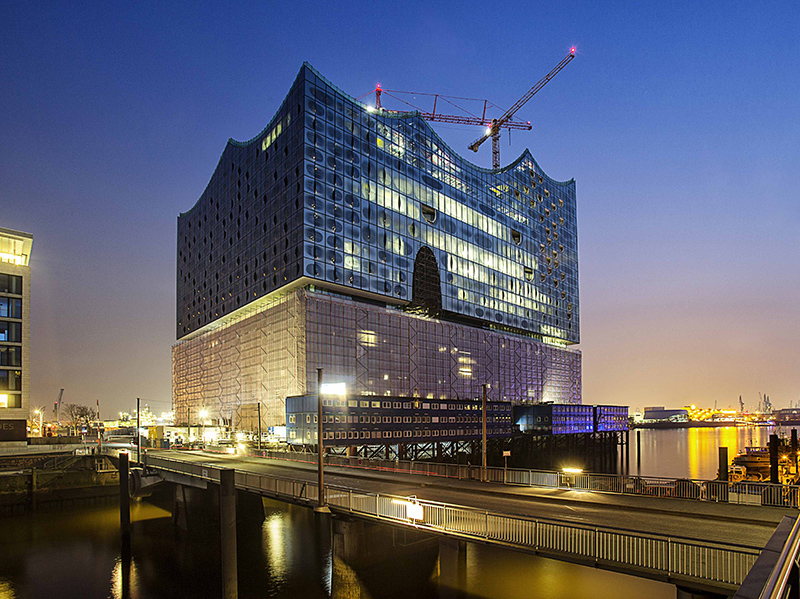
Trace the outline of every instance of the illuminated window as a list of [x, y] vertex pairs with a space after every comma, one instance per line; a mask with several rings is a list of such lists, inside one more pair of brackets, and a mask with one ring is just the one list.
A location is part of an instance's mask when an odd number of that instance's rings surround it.
[[533, 269], [528, 267], [524, 267], [524, 272], [526, 280], [531, 281], [535, 280], [534, 279], [534, 273]]

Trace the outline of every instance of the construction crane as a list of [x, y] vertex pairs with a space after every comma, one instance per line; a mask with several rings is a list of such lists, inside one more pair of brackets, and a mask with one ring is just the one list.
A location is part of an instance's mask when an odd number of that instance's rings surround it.
[[64, 390], [63, 387], [60, 391], [58, 396], [54, 403], [55, 421], [59, 423], [60, 411]]
[[500, 167], [500, 163], [499, 146], [500, 130], [504, 128], [517, 111], [521, 108], [575, 57], [576, 48], [572, 47], [568, 55], [559, 63], [543, 78], [538, 82], [535, 85], [498, 119], [492, 119], [487, 128], [486, 133], [467, 147], [474, 152], [477, 152], [480, 146], [488, 139], [492, 138], [492, 162], [494, 170]]
[[[489, 127], [494, 120], [486, 118], [486, 112], [489, 107], [488, 100], [472, 98], [465, 98], [426, 93], [384, 89], [378, 84], [375, 89], [375, 109], [380, 111], [397, 113], [403, 111], [388, 110], [383, 107], [381, 97], [385, 94], [407, 104], [416, 110], [422, 118], [428, 121]], [[437, 105], [440, 98], [462, 110], [467, 111], [448, 99], [454, 99], [483, 102], [483, 116], [448, 115], [437, 111]], [[416, 106], [392, 94], [395, 93], [424, 96], [433, 96], [434, 100], [432, 112], [421, 110]], [[508, 120], [499, 126], [506, 129], [529, 130], [533, 129], [531, 123], [512, 120]]]

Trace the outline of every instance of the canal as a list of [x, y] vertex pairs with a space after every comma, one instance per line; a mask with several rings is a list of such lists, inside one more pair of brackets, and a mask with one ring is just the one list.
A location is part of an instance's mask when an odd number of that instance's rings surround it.
[[[533, 597], [547, 599], [615, 599], [621, 596], [660, 598], [675, 598], [675, 588], [671, 585], [482, 545], [468, 544], [466, 576], [452, 588], [439, 586], [436, 542], [412, 541], [392, 552], [392, 559], [354, 568], [334, 556], [329, 530], [319, 526], [312, 511], [303, 508], [265, 500], [266, 520], [259, 526], [239, 528], [238, 542], [240, 598], [312, 599], [330, 597], [388, 599], [432, 598], [494, 598]], [[188, 532], [173, 525], [169, 497], [157, 497], [133, 503], [133, 555], [129, 578], [124, 585], [119, 543], [119, 517], [117, 505], [0, 519], [0, 599], [178, 598], [189, 597], [219, 597], [222, 591], [219, 561], [220, 545], [218, 526], [211, 521], [193, 522]], [[770, 428], [740, 428], [641, 430], [641, 474], [686, 478], [712, 478], [716, 476], [718, 446], [727, 446], [731, 457], [748, 445], [765, 445]], [[636, 431], [631, 432], [631, 471], [636, 474]]]

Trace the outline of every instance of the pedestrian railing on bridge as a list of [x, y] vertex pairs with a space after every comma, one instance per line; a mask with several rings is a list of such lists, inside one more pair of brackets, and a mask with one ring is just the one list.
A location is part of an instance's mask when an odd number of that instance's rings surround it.
[[[333, 510], [432, 532], [529, 551], [543, 555], [674, 582], [691, 582], [733, 589], [742, 582], [759, 554], [759, 548], [733, 544], [713, 543], [689, 538], [671, 537], [644, 533], [637, 531], [584, 525], [539, 518], [533, 518], [429, 501], [416, 498], [365, 492], [337, 486], [325, 486], [325, 501]], [[236, 465], [236, 487], [279, 499], [300, 503], [317, 504], [318, 486], [314, 483], [249, 471], [247, 462]], [[146, 467], [219, 482], [219, 466], [147, 454]]]
[[[524, 469], [488, 467], [486, 471], [486, 482], [556, 489], [577, 490], [665, 498], [674, 498], [745, 505], [800, 508], [800, 486], [793, 486], [751, 481], [738, 482], [608, 474], [578, 473]], [[407, 460], [379, 460], [330, 454], [325, 454], [324, 461], [325, 465], [384, 471], [467, 480], [481, 480], [481, 466], [438, 463]], [[317, 462], [316, 453], [266, 450], [250, 454], [275, 459], [313, 463]]]

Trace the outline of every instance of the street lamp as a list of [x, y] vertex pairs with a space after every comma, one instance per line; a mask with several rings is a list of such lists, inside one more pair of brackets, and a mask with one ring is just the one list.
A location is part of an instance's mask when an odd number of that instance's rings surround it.
[[43, 415], [42, 410], [38, 409], [37, 408], [34, 412], [39, 418], [39, 427], [40, 437], [44, 437], [43, 430]]

